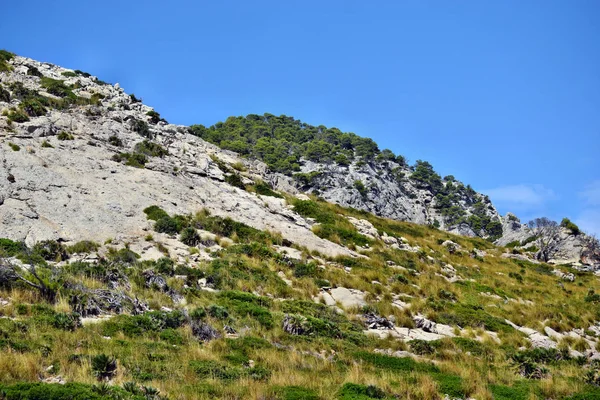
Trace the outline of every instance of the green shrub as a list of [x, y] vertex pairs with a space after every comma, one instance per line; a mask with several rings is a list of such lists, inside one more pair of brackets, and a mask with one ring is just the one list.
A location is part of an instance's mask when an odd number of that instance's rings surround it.
[[111, 135], [108, 140], [109, 144], [110, 144], [117, 147], [121, 147], [123, 146], [123, 142], [122, 141], [118, 136], [114, 135]]
[[418, 362], [410, 358], [402, 358], [367, 352], [358, 352], [353, 354], [356, 359], [361, 360], [379, 369], [398, 372], [409, 372], [413, 371], [429, 373], [438, 373], [440, 369], [433, 364]]
[[171, 328], [168, 328], [160, 332], [159, 337], [162, 341], [163, 340], [172, 345], [180, 345], [184, 344], [184, 339], [182, 335], [176, 330]]
[[206, 379], [212, 378], [227, 381], [237, 380], [242, 376], [242, 372], [239, 368], [231, 367], [213, 360], [198, 360], [194, 361], [190, 361], [190, 366], [195, 373], [201, 378]]
[[36, 383], [18, 383], [10, 385], [4, 385], [0, 384], [0, 393], [3, 400], [105, 400], [113, 400], [117, 398], [131, 399], [125, 391], [117, 387], [109, 387], [104, 394], [99, 393], [98, 387], [79, 383], [54, 384]]
[[11, 257], [15, 256], [26, 248], [24, 244], [20, 242], [16, 242], [6, 238], [0, 238], [0, 255], [5, 255]]
[[75, 99], [76, 97], [69, 86], [66, 85], [63, 81], [50, 78], [46, 77], [41, 77], [41, 86], [46, 89], [47, 92], [58, 97], [64, 98], [68, 97], [69, 98]]
[[580, 228], [568, 218], [563, 218], [560, 224], [560, 226], [570, 230], [571, 234], [575, 235], [576, 236], [580, 234], [581, 232]]
[[54, 146], [53, 146], [46, 140], [44, 140], [41, 145], [42, 148], [54, 148]]
[[18, 146], [18, 145], [11, 142], [8, 142], [9, 148], [10, 146], [13, 151], [20, 151], [20, 146]]
[[154, 226], [154, 230], [161, 233], [176, 234], [180, 231], [181, 227], [177, 220], [171, 217], [162, 217], [156, 222]]
[[10, 103], [11, 98], [10, 94], [11, 93], [0, 86], [0, 102], [3, 102]]
[[169, 154], [161, 145], [155, 143], [148, 140], [143, 140], [145, 141], [140, 142], [135, 145], [134, 149], [136, 153], [143, 154], [152, 157], [163, 157]]
[[109, 248], [108, 256], [110, 260], [114, 262], [127, 264], [131, 264], [136, 262], [141, 256], [128, 248], [124, 247], [118, 251], [112, 248]]
[[487, 313], [480, 306], [470, 306], [462, 304], [458, 304], [439, 314], [436, 319], [436, 322], [451, 325], [457, 325], [461, 327], [470, 327], [477, 328], [479, 327], [496, 332], [511, 332], [515, 330], [512, 327], [506, 323], [503, 319], [495, 317]]
[[163, 210], [159, 207], [155, 205], [147, 207], [142, 211], [147, 215], [147, 219], [157, 221], [163, 218], [168, 217], [169, 217], [168, 213]]
[[66, 250], [62, 244], [56, 241], [52, 240], [47, 240], [40, 242], [36, 243], [33, 248], [33, 253], [40, 256], [45, 260], [52, 261], [59, 261], [68, 259], [68, 254]]
[[120, 153], [113, 155], [112, 160], [120, 163], [124, 162], [126, 165], [138, 168], [144, 168], [146, 163], [148, 162], [146, 155], [137, 153]]
[[19, 106], [27, 115], [31, 117], [35, 117], [42, 116], [46, 114], [47, 110], [37, 99], [27, 99], [21, 102]]
[[385, 392], [376, 386], [372, 385], [363, 385], [351, 383], [347, 383], [342, 386], [337, 397], [341, 400], [359, 400], [382, 399], [386, 397]]
[[367, 190], [362, 181], [358, 180], [357, 180], [354, 182], [354, 186], [358, 191], [361, 195], [363, 197], [365, 197], [367, 194]]
[[237, 187], [243, 190], [245, 190], [245, 186], [240, 175], [236, 173], [232, 173], [230, 174], [225, 176], [225, 182], [235, 187]]
[[67, 252], [71, 254], [91, 253], [96, 251], [100, 248], [99, 244], [92, 241], [84, 240], [85, 241], [80, 241], [71, 246], [67, 247]]
[[18, 110], [10, 110], [7, 115], [8, 120], [13, 122], [20, 123], [26, 122], [30, 120], [28, 116], [25, 112], [20, 109], [16, 109]]
[[283, 196], [276, 192], [272, 190], [272, 188], [266, 183], [262, 181], [258, 181], [254, 186], [254, 188], [257, 194], [265, 196], [269, 196], [279, 198], [283, 198]]
[[434, 346], [427, 341], [415, 339], [408, 342], [410, 348], [413, 353], [420, 355], [428, 355], [433, 354], [436, 350]]
[[62, 131], [57, 135], [57, 139], [63, 141], [70, 140], [74, 140], [74, 136], [68, 132]]
[[307, 276], [313, 277], [317, 275], [318, 269], [317, 265], [314, 263], [297, 263], [294, 267], [294, 276], [298, 278], [304, 277]]
[[299, 386], [287, 386], [283, 387], [279, 387], [275, 388], [275, 392], [278, 400], [319, 400], [321, 399], [315, 391], [311, 389]]
[[131, 123], [131, 127], [133, 131], [146, 138], [151, 139], [153, 135], [152, 134], [148, 125], [145, 121], [140, 120], [133, 118]]
[[94, 376], [100, 379], [109, 379], [113, 377], [116, 373], [117, 367], [117, 360], [113, 357], [108, 356], [105, 354], [98, 354], [100, 355], [93, 356], [91, 360], [91, 368]]
[[62, 76], [69, 77], [74, 77], [78, 76], [78, 74], [72, 71], [65, 71], [61, 73]]
[[151, 123], [156, 124], [161, 121], [165, 122], [166, 123], [167, 121], [165, 119], [161, 118], [159, 113], [153, 110], [146, 112], [146, 115], [150, 117], [150, 119]]
[[181, 242], [189, 246], [197, 246], [200, 242], [201, 238], [195, 228], [191, 227], [185, 227], [181, 232], [179, 239]]

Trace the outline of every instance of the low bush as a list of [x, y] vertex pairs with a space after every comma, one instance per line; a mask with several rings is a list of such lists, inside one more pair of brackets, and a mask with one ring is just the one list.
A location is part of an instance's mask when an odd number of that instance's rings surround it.
[[321, 399], [315, 391], [311, 389], [299, 386], [285, 386], [283, 387], [276, 387], [274, 390], [277, 400], [319, 400]]
[[71, 246], [67, 247], [67, 252], [71, 254], [76, 254], [91, 253], [96, 251], [100, 248], [99, 244], [92, 241], [84, 240], [85, 241], [80, 241]]
[[168, 155], [168, 151], [158, 144], [145, 139], [144, 141], [137, 143], [134, 148], [135, 152], [137, 153], [146, 155], [150, 157], [163, 157]]
[[13, 109], [8, 112], [7, 116], [8, 120], [13, 122], [20, 123], [26, 122], [29, 121], [29, 117], [23, 110], [19, 109]]
[[410, 358], [402, 358], [367, 352], [356, 352], [353, 356], [357, 359], [365, 362], [379, 369], [398, 372], [411, 372], [413, 371], [429, 373], [439, 373], [440, 371], [438, 367], [433, 364], [418, 362]]
[[142, 211], [147, 215], [147, 219], [157, 221], [165, 217], [169, 217], [168, 213], [163, 210], [159, 207], [155, 205], [147, 207]]
[[372, 385], [365, 385], [350, 383], [345, 383], [340, 390], [338, 396], [339, 400], [363, 400], [380, 399], [384, 399], [386, 396], [385, 392], [376, 386]]
[[255, 192], [260, 195], [267, 196], [269, 196], [279, 198], [283, 198], [283, 196], [276, 192], [272, 190], [272, 188], [266, 183], [262, 181], [258, 181], [254, 186]]
[[197, 246], [200, 242], [201, 238], [195, 228], [191, 227], [185, 227], [181, 232], [179, 239], [180, 241], [188, 246]]
[[230, 174], [225, 176], [225, 182], [235, 187], [245, 190], [245, 186], [240, 175], [236, 173], [232, 173]]

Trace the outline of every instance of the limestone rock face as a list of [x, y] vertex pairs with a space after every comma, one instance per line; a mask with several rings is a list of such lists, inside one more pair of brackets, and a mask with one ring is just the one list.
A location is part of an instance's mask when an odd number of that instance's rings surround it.
[[[190, 134], [186, 127], [160, 122], [153, 124], [147, 113], [151, 108], [133, 100], [120, 87], [96, 83], [93, 77], [71, 77], [66, 79], [61, 74], [66, 69], [17, 56], [12, 61], [16, 71], [0, 74], [3, 86], [19, 81], [25, 88], [45, 94], [38, 77], [26, 75], [28, 65], [35, 67], [46, 77], [64, 80], [66, 84], [78, 83], [79, 88], [72, 91], [80, 97], [102, 96], [98, 105], [77, 106], [64, 110], [48, 109], [46, 115], [30, 118], [29, 122], [9, 124], [5, 116], [0, 117], [0, 236], [32, 244], [45, 239], [103, 241], [110, 238], [123, 239], [142, 236], [152, 227], [142, 210], [155, 204], [171, 214], [195, 213], [204, 207], [216, 215], [229, 217], [259, 229], [279, 232], [288, 240], [329, 255], [349, 255], [349, 250], [314, 235], [306, 221], [287, 207], [284, 200], [250, 193], [223, 182], [227, 173], [221, 169], [220, 164], [240, 163], [246, 167], [248, 178], [257, 177], [294, 192], [288, 177], [268, 173], [264, 164], [239, 158], [235, 153], [224, 151]], [[134, 153], [147, 136], [169, 153], [161, 157], [147, 156], [146, 168], [136, 168], [114, 160], [119, 153]], [[142, 135], [135, 130], [133, 121], [143, 121], [147, 129]], [[14, 100], [9, 104], [0, 102], [0, 111], [16, 105], [18, 101]], [[21, 147], [17, 152], [7, 142]]]

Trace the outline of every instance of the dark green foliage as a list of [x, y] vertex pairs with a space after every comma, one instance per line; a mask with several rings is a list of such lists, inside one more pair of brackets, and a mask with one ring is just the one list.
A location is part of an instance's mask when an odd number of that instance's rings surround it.
[[592, 289], [590, 289], [584, 299], [585, 302], [596, 303], [600, 303], [600, 295], [595, 293], [596, 292]]
[[367, 138], [363, 138], [351, 133], [342, 133], [338, 128], [315, 127], [286, 116], [275, 116], [271, 114], [257, 115], [252, 114], [245, 117], [231, 117], [208, 128], [201, 125], [195, 125], [191, 127], [191, 133], [200, 137], [223, 148], [261, 159], [274, 171], [290, 174], [299, 169], [301, 158], [323, 163], [338, 162], [343, 165], [347, 165], [355, 156], [370, 160], [379, 154], [379, 150], [375, 142]]
[[163, 210], [159, 207], [155, 205], [147, 207], [142, 211], [147, 215], [147, 219], [157, 221], [165, 217], [169, 217], [168, 213]]
[[579, 235], [581, 232], [580, 228], [568, 218], [563, 218], [560, 224], [560, 226], [570, 230], [571, 234], [575, 235]]
[[456, 337], [452, 339], [452, 340], [456, 346], [464, 352], [468, 352], [475, 356], [480, 356], [485, 355], [488, 351], [487, 346], [478, 341], [471, 339], [460, 337]]
[[334, 223], [337, 217], [334, 213], [325, 208], [320, 206], [318, 203], [311, 200], [303, 200], [295, 199], [292, 204], [293, 204], [295, 212], [307, 218], [314, 218], [318, 222], [324, 224], [330, 223]]
[[[0, 385], [0, 397], [4, 400], [113, 400], [117, 398], [126, 399], [134, 399], [127, 392], [117, 387], [108, 387], [103, 393], [99, 393], [98, 387], [79, 383], [54, 384], [34, 383], [18, 383], [10, 385]], [[138, 397], [136, 400], [143, 399]]]
[[273, 328], [273, 317], [267, 308], [271, 303], [269, 299], [261, 297], [259, 297], [249, 293], [234, 291], [227, 291], [225, 292], [221, 292], [219, 296], [230, 311], [239, 316], [248, 316], [254, 318], [263, 326], [268, 329]]
[[216, 305], [212, 305], [208, 307], [207, 312], [210, 316], [217, 319], [224, 320], [228, 318], [229, 314], [227, 310], [223, 307]]
[[320, 398], [314, 390], [306, 388], [299, 386], [287, 386], [283, 387], [275, 388], [276, 398], [278, 400], [320, 400]]
[[171, 217], [163, 217], [156, 222], [154, 226], [154, 230], [161, 233], [173, 234], [177, 234], [181, 229], [181, 227], [177, 220]]
[[178, 331], [171, 328], [167, 328], [159, 333], [159, 337], [162, 341], [163, 340], [172, 345], [180, 345], [184, 344], [184, 339], [183, 337]]
[[321, 176], [323, 173], [319, 171], [312, 171], [314, 172], [306, 173], [299, 173], [293, 174], [293, 178], [304, 188], [308, 188], [314, 186], [315, 186], [317, 178]]
[[182, 230], [179, 239], [181, 242], [189, 246], [197, 246], [200, 242], [201, 239], [199, 234], [198, 233], [195, 228], [191, 227], [187, 227]]
[[117, 366], [117, 361], [115, 358], [108, 356], [104, 354], [98, 354], [100, 355], [93, 356], [91, 360], [91, 368], [94, 375], [99, 379], [109, 379], [116, 374]]
[[430, 190], [435, 194], [441, 190], [443, 186], [440, 175], [433, 170], [433, 166], [429, 163], [421, 160], [417, 160], [414, 169], [414, 171], [410, 178], [416, 181], [421, 187], [426, 188]]
[[61, 73], [62, 76], [69, 77], [75, 77], [79, 75], [75, 72], [71, 71], [65, 71]]
[[64, 98], [66, 97], [74, 99], [76, 98], [75, 94], [72, 91], [71, 87], [67, 86], [63, 81], [50, 78], [46, 77], [41, 77], [41, 86], [46, 89], [47, 92], [58, 97]]
[[427, 341], [421, 340], [412, 340], [408, 342], [410, 348], [413, 353], [420, 355], [429, 355], [434, 353], [436, 349], [435, 348], [432, 344]]
[[8, 72], [12, 70], [12, 68], [8, 62], [9, 61], [15, 56], [14, 54], [5, 50], [0, 50], [0, 72]]
[[55, 147], [51, 145], [48, 141], [44, 140], [41, 145], [42, 148], [53, 148]]
[[57, 139], [62, 141], [69, 140], [74, 140], [74, 139], [73, 135], [67, 132], [63, 131], [62, 131], [57, 135]]
[[26, 249], [24, 243], [12, 241], [12, 240], [4, 238], [0, 238], [0, 255], [4, 255], [12, 257]]
[[294, 267], [294, 276], [298, 278], [304, 277], [307, 276], [314, 277], [317, 275], [318, 269], [317, 265], [314, 263], [297, 263]]
[[409, 372], [413, 371], [429, 373], [439, 373], [439, 369], [433, 364], [417, 362], [410, 358], [401, 358], [379, 354], [366, 352], [358, 352], [353, 355], [356, 359], [361, 360], [371, 365], [376, 368], [386, 370], [398, 372]]
[[367, 194], [367, 190], [362, 181], [358, 180], [357, 179], [354, 183], [354, 186], [358, 191], [361, 195], [361, 196], [365, 197]]
[[161, 258], [157, 260], [155, 266], [156, 272], [169, 276], [172, 276], [174, 273], [174, 261], [167, 257], [161, 257]]
[[71, 254], [82, 253], [90, 253], [94, 252], [98, 250], [100, 246], [99, 244], [92, 241], [83, 240], [85, 241], [76, 242], [74, 245], [67, 247], [67, 252]]
[[190, 366], [195, 373], [201, 378], [208, 379], [210, 378], [228, 381], [236, 380], [242, 377], [243, 374], [241, 369], [236, 367], [230, 367], [222, 363], [212, 360], [198, 360], [194, 361], [190, 361]]
[[148, 125], [145, 121], [139, 120], [135, 118], [131, 120], [131, 127], [133, 131], [146, 138], [151, 139], [153, 135], [152, 134]]
[[185, 315], [180, 311], [165, 312], [161, 311], [153, 311], [138, 315], [133, 316], [125, 315], [118, 315], [103, 324], [103, 333], [107, 336], [113, 336], [118, 332], [122, 332], [129, 337], [135, 337], [145, 333], [157, 333], [167, 329], [177, 329], [185, 323]]
[[457, 325], [463, 328], [468, 326], [475, 328], [479, 327], [496, 332], [510, 332], [514, 330], [511, 326], [506, 323], [503, 319], [495, 317], [487, 313], [480, 306], [470, 306], [462, 304], [458, 304], [447, 308], [437, 316], [436, 322], [452, 325]]
[[146, 115], [150, 117], [150, 122], [154, 124], [156, 124], [161, 121], [165, 122], [166, 123], [167, 121], [165, 119], [161, 118], [159, 113], [153, 110], [146, 112]]
[[29, 117], [28, 116], [25, 112], [20, 109], [15, 109], [17, 110], [10, 110], [8, 113], [7, 117], [10, 121], [18, 123], [21, 123], [29, 121]]
[[56, 241], [52, 240], [48, 240], [36, 243], [33, 248], [33, 252], [41, 257], [45, 260], [52, 261], [59, 261], [68, 259], [68, 254], [64, 246], [60, 243]]
[[584, 391], [577, 393], [572, 396], [568, 397], [567, 400], [600, 400], [600, 389], [599, 387], [591, 386], [587, 386], [589, 387], [585, 387]]
[[6, 90], [0, 86], [0, 102], [4, 102], [9, 103], [11, 98], [10, 96], [10, 92]]
[[135, 145], [134, 149], [136, 153], [143, 154], [152, 157], [163, 157], [169, 154], [161, 145], [147, 140], [143, 140], [145, 141], [140, 142]]
[[463, 382], [461, 377], [459, 376], [441, 373], [432, 374], [438, 384], [439, 392], [445, 395], [448, 395], [452, 398], [465, 398], [466, 394], [463, 388]]
[[351, 383], [347, 383], [342, 386], [337, 397], [341, 400], [359, 400], [382, 399], [386, 397], [385, 392], [376, 386], [372, 385], [363, 385]]
[[272, 242], [273, 240], [269, 234], [251, 227], [243, 223], [238, 222], [228, 217], [224, 218], [216, 216], [211, 216], [205, 212], [203, 213], [198, 213], [193, 223], [196, 228], [205, 230], [221, 236], [230, 237], [236, 236], [239, 242], [250, 242], [254, 241], [263, 242]]
[[135, 93], [134, 95], [133, 93], [129, 95], [130, 98], [132, 103], [135, 103], [142, 102], [142, 101], [141, 97], [139, 100], [135, 95]]
[[47, 110], [37, 99], [27, 99], [21, 102], [19, 106], [27, 115], [31, 117], [35, 117], [42, 116], [46, 114]]
[[117, 250], [110, 248], [109, 250], [108, 257], [114, 262], [127, 264], [131, 264], [136, 262], [140, 257], [140, 255], [134, 252], [125, 246], [123, 249]]
[[144, 168], [146, 163], [148, 162], [146, 155], [137, 153], [118, 153], [113, 156], [111, 160], [118, 162], [124, 162], [126, 165], [138, 168]]
[[112, 145], [117, 147], [121, 147], [123, 146], [123, 142], [122, 141], [118, 136], [114, 135], [113, 135], [109, 137], [108, 142]]
[[275, 197], [280, 198], [284, 198], [280, 194], [272, 190], [272, 188], [266, 183], [262, 181], [258, 181], [254, 186], [255, 192], [260, 195], [267, 196]]
[[27, 75], [32, 76], [42, 77], [43, 76], [41, 72], [35, 67], [33, 66], [29, 66], [27, 71]]
[[237, 187], [243, 190], [245, 190], [245, 186], [240, 175], [236, 173], [232, 173], [230, 174], [225, 176], [225, 182], [235, 187]]

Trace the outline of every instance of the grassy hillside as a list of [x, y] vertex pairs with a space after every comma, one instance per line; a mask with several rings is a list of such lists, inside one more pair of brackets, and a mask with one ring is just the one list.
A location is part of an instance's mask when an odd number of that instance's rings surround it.
[[[4, 238], [0, 242], [4, 257], [0, 274], [0, 398], [13, 399], [152, 399], [157, 398], [188, 399], [434, 399], [443, 397], [489, 399], [599, 399], [597, 362], [572, 355], [589, 350], [595, 342], [567, 336], [556, 343], [556, 349], [534, 349], [527, 337], [504, 320], [542, 332], [545, 326], [562, 333], [581, 327], [589, 338], [597, 335], [587, 328], [599, 321], [599, 279], [591, 273], [575, 272], [575, 282], [560, 280], [552, 271], [556, 267], [500, 257], [505, 250], [480, 239], [454, 236], [434, 228], [392, 221], [318, 201], [287, 198], [299, 213], [318, 222], [313, 229], [320, 236], [349, 247], [366, 257], [330, 259], [289, 243], [275, 233], [258, 231], [235, 221], [212, 216], [201, 210], [195, 215], [170, 216], [156, 206], [144, 210], [157, 232], [145, 239], [167, 254], [157, 261], [140, 261], [130, 249], [86, 242], [70, 246], [48, 241], [30, 249]], [[418, 313], [437, 323], [453, 326], [456, 336], [431, 341], [384, 338], [365, 334], [367, 316], [383, 317], [397, 327], [414, 328]], [[363, 293], [366, 306], [330, 307], [312, 300], [326, 287], [353, 288]], [[369, 220], [380, 234], [404, 239], [404, 250], [393, 248], [380, 237], [369, 237], [359, 232], [347, 217]], [[168, 234], [189, 245], [189, 261], [174, 263], [160, 239]], [[44, 292], [15, 278], [9, 265], [33, 284], [43, 283]], [[37, 277], [15, 265], [34, 264]], [[67, 385], [39, 383], [42, 379], [67, 381]], [[197, 254], [205, 254], [213, 260], [192, 261]], [[99, 254], [86, 260], [85, 254]]]

